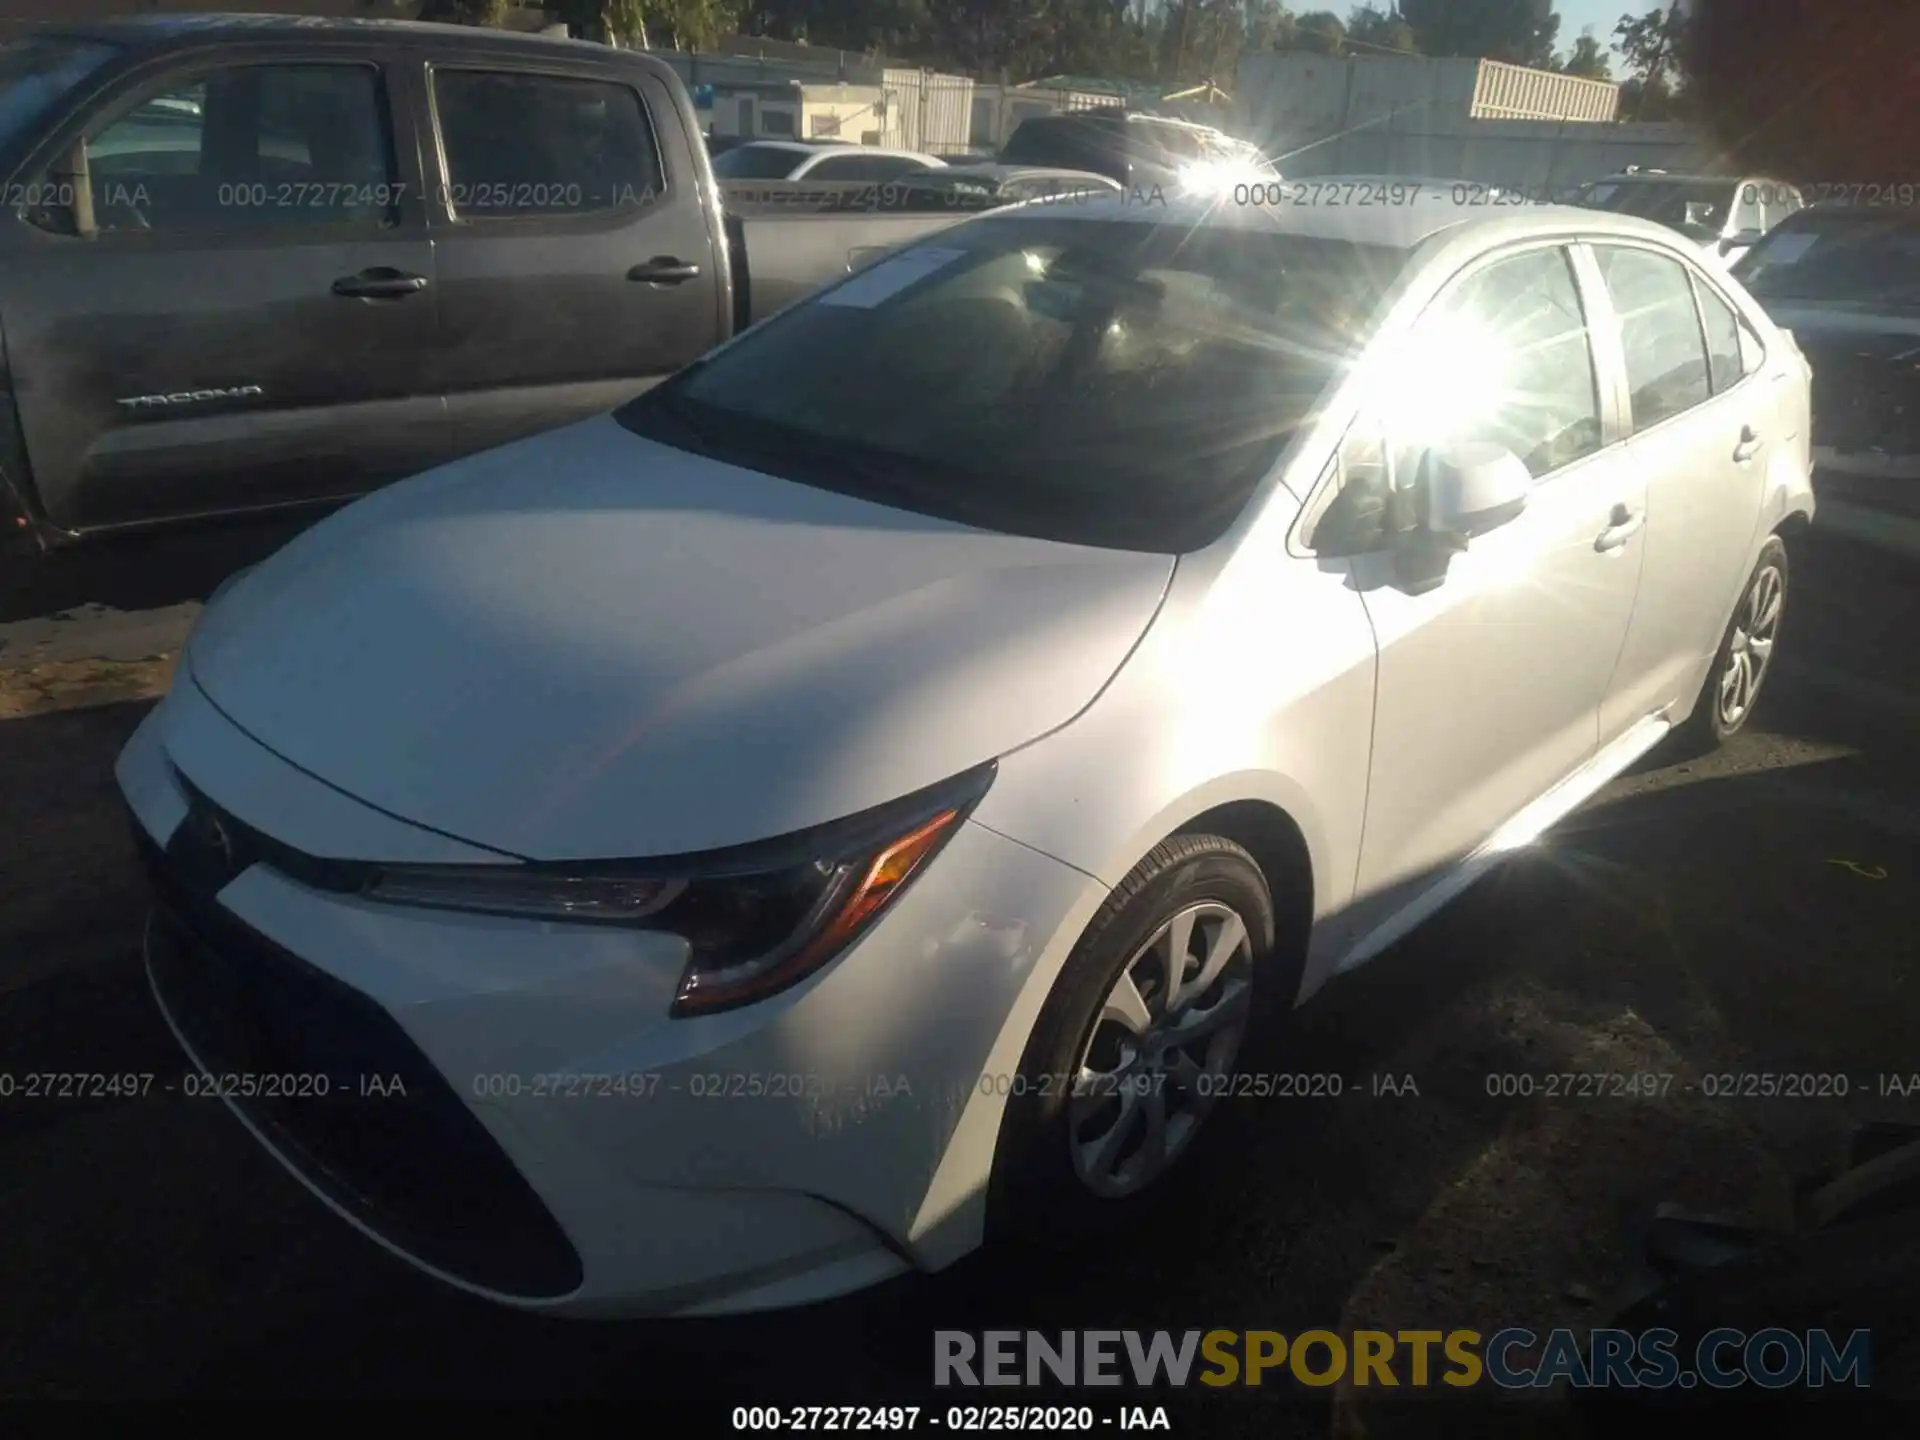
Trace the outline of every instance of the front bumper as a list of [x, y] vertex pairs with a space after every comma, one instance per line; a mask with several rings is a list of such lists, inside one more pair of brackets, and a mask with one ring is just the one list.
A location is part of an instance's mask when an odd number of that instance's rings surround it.
[[814, 1300], [954, 1258], [977, 1243], [1001, 1097], [980, 1083], [993, 1057], [1008, 1053], [1088, 899], [1088, 877], [969, 823], [858, 946], [797, 990], [737, 1012], [677, 1021], [666, 1018], [684, 951], [670, 936], [386, 907], [304, 883], [275, 863], [245, 863], [231, 879], [197, 880], [185, 841], [194, 786], [242, 832], [270, 823], [278, 836], [331, 837], [336, 856], [455, 845], [372, 812], [286, 766], [226, 722], [185, 679], [131, 741], [118, 769], [156, 885], [148, 974], [174, 1033], [255, 1136], [336, 1213], [408, 1261], [463, 1289], [520, 1307], [583, 1315], [720, 1313]]

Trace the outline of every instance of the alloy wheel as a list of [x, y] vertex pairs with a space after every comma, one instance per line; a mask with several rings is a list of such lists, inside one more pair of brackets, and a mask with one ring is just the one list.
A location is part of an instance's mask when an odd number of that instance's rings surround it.
[[1741, 724], [1752, 709], [1771, 660], [1783, 608], [1785, 580], [1777, 566], [1767, 564], [1757, 571], [1739, 609], [1717, 689], [1718, 714], [1722, 726], [1729, 730]]
[[1252, 1013], [1252, 944], [1245, 921], [1235, 910], [1216, 901], [1186, 907], [1163, 922], [1121, 969], [1096, 1018], [1078, 1066], [1069, 1103], [1068, 1132], [1075, 1174], [1097, 1196], [1115, 1198], [1136, 1192], [1163, 1174], [1189, 1145], [1215, 1099], [1229, 1087], [1228, 1073], [1239, 1053]]

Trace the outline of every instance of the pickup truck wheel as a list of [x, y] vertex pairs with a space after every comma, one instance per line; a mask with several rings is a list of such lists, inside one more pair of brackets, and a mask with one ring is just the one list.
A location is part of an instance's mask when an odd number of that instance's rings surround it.
[[1001, 1233], [1053, 1227], [1064, 1218], [1078, 1230], [1122, 1220], [1179, 1165], [1230, 1084], [1235, 1060], [1274, 1007], [1293, 999], [1266, 966], [1275, 938], [1274, 908], [1268, 885], [1250, 854], [1235, 842], [1213, 835], [1180, 835], [1156, 847], [1107, 901], [1070, 957], [1041, 1015], [1017, 1074], [1008, 1078], [1008, 1099], [990, 1192], [989, 1225]]

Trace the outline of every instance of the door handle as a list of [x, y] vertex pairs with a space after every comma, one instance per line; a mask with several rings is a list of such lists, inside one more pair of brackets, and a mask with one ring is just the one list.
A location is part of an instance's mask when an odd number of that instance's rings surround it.
[[627, 278], [632, 281], [654, 284], [679, 284], [697, 278], [702, 270], [698, 264], [686, 262], [670, 256], [659, 256], [633, 266], [627, 273]]
[[1760, 444], [1760, 437], [1751, 426], [1743, 426], [1740, 439], [1733, 453], [1733, 459], [1738, 463], [1743, 463], [1751, 459], [1758, 451]]
[[1624, 503], [1613, 506], [1608, 525], [1595, 540], [1595, 550], [1604, 553], [1619, 549], [1645, 525], [1645, 512], [1632, 512]]
[[426, 277], [401, 271], [390, 267], [377, 267], [335, 281], [331, 287], [334, 294], [349, 298], [380, 299], [399, 299], [426, 289], [429, 283]]

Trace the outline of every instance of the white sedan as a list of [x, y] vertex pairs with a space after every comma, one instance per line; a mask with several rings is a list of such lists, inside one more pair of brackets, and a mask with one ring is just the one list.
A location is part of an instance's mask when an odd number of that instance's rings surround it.
[[147, 961], [158, 1003], [211, 1090], [334, 1212], [422, 1270], [497, 1302], [573, 1315], [700, 1314], [792, 1304], [948, 1264], [1002, 1226], [1125, 1223], [1140, 1195], [1169, 1182], [1241, 1072], [1283, 1070], [1290, 1008], [1400, 936], [1667, 736], [1709, 745], [1748, 722], [1779, 637], [1792, 543], [1810, 519], [1807, 365], [1747, 294], [1665, 227], [1556, 207], [1141, 205], [1126, 198], [1004, 210], [941, 231], [753, 329], [619, 412], [451, 465], [358, 502], [231, 583], [207, 609], [169, 696], [136, 731], [117, 768], [156, 887]]

